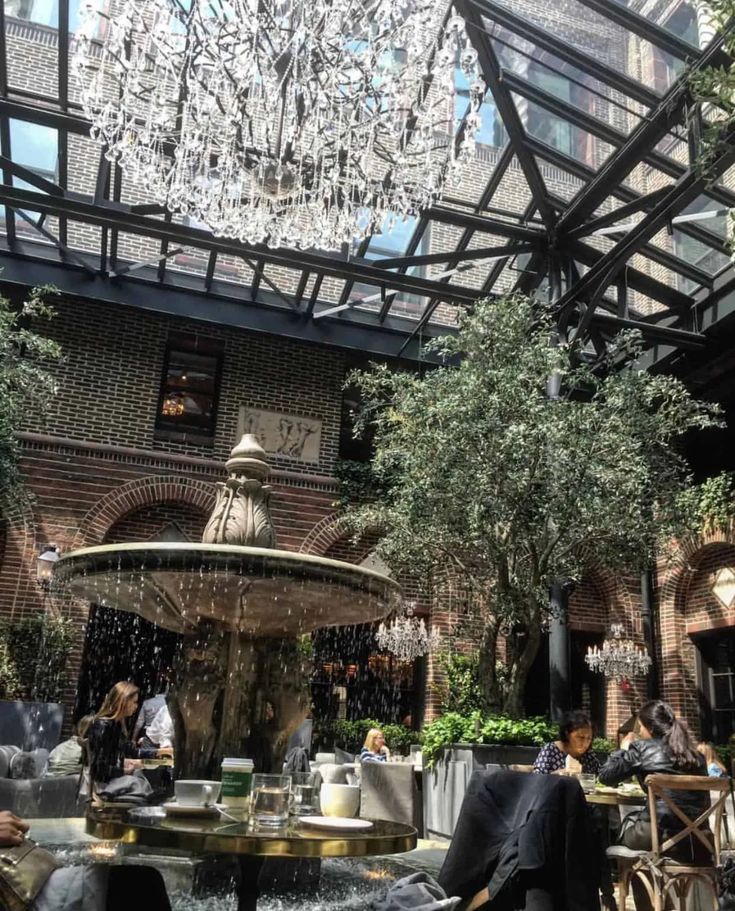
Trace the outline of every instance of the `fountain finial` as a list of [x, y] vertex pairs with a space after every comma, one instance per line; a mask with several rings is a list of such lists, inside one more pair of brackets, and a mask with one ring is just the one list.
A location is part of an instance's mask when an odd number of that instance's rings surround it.
[[266, 459], [266, 453], [253, 434], [247, 433], [242, 436], [239, 442], [232, 450], [230, 456], [225, 466], [230, 475], [241, 474], [263, 480], [270, 474], [270, 467]]
[[270, 487], [262, 483], [271, 471], [265, 453], [253, 434], [244, 434], [231, 453], [226, 465], [229, 476], [226, 482], [217, 484], [217, 496], [214, 508], [202, 536], [203, 543], [275, 548], [276, 536], [269, 509]]

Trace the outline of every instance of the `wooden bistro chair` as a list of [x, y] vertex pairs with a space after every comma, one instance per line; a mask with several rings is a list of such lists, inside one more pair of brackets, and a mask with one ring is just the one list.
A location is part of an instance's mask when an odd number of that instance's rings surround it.
[[[717, 885], [717, 868], [720, 862], [721, 822], [730, 787], [728, 779], [715, 779], [704, 776], [654, 774], [646, 777], [645, 782], [648, 792], [648, 803], [651, 820], [652, 846], [651, 851], [635, 850], [616, 845], [608, 849], [608, 856], [619, 862], [619, 908], [624, 909], [633, 876], [637, 877], [643, 884], [650, 898], [654, 911], [664, 911], [668, 899], [678, 899], [675, 906], [683, 910], [690, 907], [687, 901], [692, 884], [700, 882], [706, 885], [712, 894], [712, 911], [718, 910]], [[698, 791], [713, 792], [710, 806], [695, 819], [691, 819], [673, 801], [670, 794], [674, 791]], [[702, 865], [681, 863], [669, 855], [672, 848], [689, 837], [698, 842], [712, 858], [711, 863]], [[660, 843], [656, 801], [661, 800], [668, 810], [681, 821], [683, 829]], [[704, 828], [709, 823], [711, 829]]]

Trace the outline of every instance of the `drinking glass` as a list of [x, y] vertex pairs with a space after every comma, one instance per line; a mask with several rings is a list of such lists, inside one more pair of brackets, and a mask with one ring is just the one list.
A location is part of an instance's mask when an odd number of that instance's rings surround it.
[[300, 815], [309, 815], [317, 812], [318, 798], [318, 791], [317, 772], [292, 773], [291, 812]]
[[590, 793], [595, 790], [596, 777], [594, 774], [584, 773], [579, 774], [579, 781], [583, 791], [586, 793]]
[[251, 821], [257, 826], [272, 827], [284, 826], [288, 820], [291, 783], [291, 775], [263, 774], [258, 773], [253, 776], [253, 781], [250, 814]]

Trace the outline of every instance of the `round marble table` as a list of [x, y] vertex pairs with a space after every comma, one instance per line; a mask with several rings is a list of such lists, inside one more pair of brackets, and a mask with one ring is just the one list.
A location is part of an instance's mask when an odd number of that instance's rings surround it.
[[167, 817], [159, 807], [132, 809], [118, 808], [93, 809], [88, 812], [86, 827], [88, 833], [106, 839], [117, 839], [127, 844], [138, 844], [151, 847], [185, 850], [195, 854], [234, 854], [240, 862], [241, 878], [238, 899], [238, 911], [256, 911], [258, 896], [258, 878], [265, 857], [296, 858], [353, 857], [403, 853], [413, 849], [417, 842], [417, 829], [404, 824], [381, 820], [372, 820], [372, 827], [364, 831], [329, 831], [303, 826], [294, 819], [285, 828], [272, 830], [251, 827], [247, 822], [235, 821], [223, 817], [214, 819]]

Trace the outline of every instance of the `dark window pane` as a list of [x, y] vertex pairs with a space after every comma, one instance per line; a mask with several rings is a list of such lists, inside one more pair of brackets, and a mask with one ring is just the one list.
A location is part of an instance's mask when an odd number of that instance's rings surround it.
[[210, 436], [214, 434], [216, 419], [216, 392], [220, 361], [220, 356], [215, 354], [204, 354], [170, 346], [167, 354], [156, 426], [158, 430], [191, 431]]

